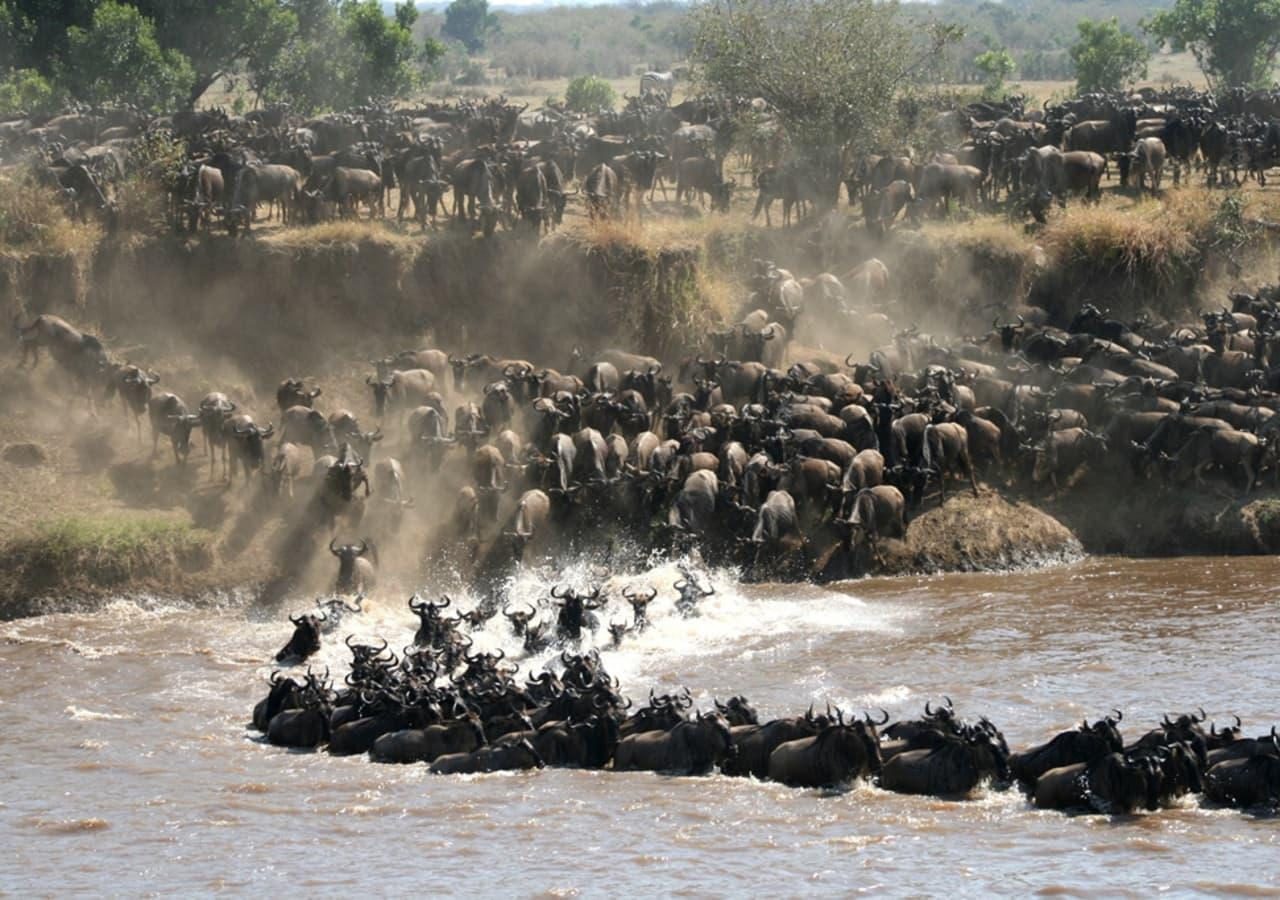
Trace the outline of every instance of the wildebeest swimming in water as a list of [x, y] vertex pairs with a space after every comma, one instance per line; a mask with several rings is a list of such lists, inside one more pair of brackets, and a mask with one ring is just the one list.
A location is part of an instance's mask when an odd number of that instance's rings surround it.
[[[1169, 807], [1184, 796], [1203, 794], [1205, 801], [1245, 809], [1280, 805], [1280, 734], [1246, 738], [1240, 725], [1205, 730], [1203, 712], [1169, 717], [1129, 745], [1122, 742], [1120, 710], [1012, 754], [1002, 733], [987, 717], [964, 721], [948, 697], [941, 705], [925, 702], [923, 717], [890, 722], [889, 713], [850, 715], [838, 708], [762, 722], [746, 697], [735, 696], [707, 711], [696, 710], [689, 690], [660, 695], [652, 689], [644, 706], [634, 707], [605, 668], [600, 652], [563, 652], [546, 669], [522, 682], [502, 652], [472, 652], [468, 630], [485, 624], [445, 614], [452, 601], [429, 602], [410, 600], [421, 624], [414, 643], [399, 657], [382, 646], [347, 641], [353, 662], [340, 690], [309, 670], [304, 680], [272, 674], [267, 695], [254, 709], [253, 725], [273, 743], [297, 747], [324, 746], [337, 755], [368, 752], [373, 761], [430, 764], [433, 774], [472, 773], [560, 766], [700, 775], [720, 769], [725, 775], [773, 780], [797, 787], [841, 788], [867, 780], [889, 791], [961, 799], [1018, 783], [1037, 807], [1122, 816]], [[504, 610], [513, 628], [530, 629], [537, 607]], [[556, 588], [560, 601], [597, 595]], [[293, 617], [304, 632], [318, 616]]]

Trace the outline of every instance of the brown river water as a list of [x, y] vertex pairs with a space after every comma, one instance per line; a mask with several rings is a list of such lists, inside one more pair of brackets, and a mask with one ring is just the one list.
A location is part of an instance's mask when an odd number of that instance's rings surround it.
[[[905, 894], [1280, 894], [1280, 820], [1188, 806], [1120, 820], [1034, 811], [1017, 792], [990, 793], [964, 803], [898, 796], [865, 786], [846, 792], [801, 791], [749, 780], [562, 771], [459, 777], [429, 776], [423, 767], [376, 766], [363, 759], [290, 752], [259, 744], [244, 727], [270, 669], [264, 664], [290, 633], [282, 610], [258, 611], [230, 597], [218, 605], [174, 606], [157, 599], [120, 601], [90, 614], [61, 614], [0, 624], [0, 892], [124, 894], [303, 890], [326, 895], [358, 890], [494, 895], [679, 893], [696, 895]], [[727, 573], [710, 573], [718, 591], [691, 620], [673, 613], [670, 587], [679, 575], [670, 565], [611, 585], [651, 583], [665, 592], [650, 609], [653, 628], [603, 658], [629, 695], [687, 684], [700, 705], [740, 691], [767, 717], [794, 714], [813, 701], [915, 716], [925, 700], [949, 694], [961, 716], [993, 718], [1015, 749], [1120, 706], [1126, 738], [1168, 713], [1201, 705], [1220, 722], [1239, 713], [1250, 734], [1280, 720], [1279, 610], [1274, 559], [1091, 560], [1029, 572], [868, 581], [826, 587], [737, 585]], [[341, 673], [344, 631], [407, 644], [414, 622], [400, 597], [375, 598], [328, 643], [319, 660]], [[502, 623], [491, 622], [476, 647], [514, 646]], [[529, 576], [513, 587], [514, 595], [535, 597], [551, 583]], [[582, 566], [555, 574], [582, 583], [605, 574]]]

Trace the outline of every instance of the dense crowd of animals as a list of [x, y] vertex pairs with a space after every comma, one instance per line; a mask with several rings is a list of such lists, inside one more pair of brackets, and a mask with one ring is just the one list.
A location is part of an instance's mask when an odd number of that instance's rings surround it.
[[[864, 304], [833, 274], [802, 279], [762, 261], [738, 324], [707, 336], [705, 351], [672, 362], [617, 349], [573, 351], [562, 370], [524, 359], [430, 349], [405, 350], [374, 361], [366, 382], [370, 418], [339, 408], [321, 411], [322, 390], [294, 377], [279, 383], [275, 412], [246, 409], [243, 400], [214, 390], [193, 403], [157, 386], [161, 374], [113, 357], [100, 340], [49, 314], [16, 325], [24, 362], [34, 367], [45, 349], [70, 377], [69, 388], [91, 403], [117, 394], [140, 442], [143, 417], [150, 420], [153, 457], [162, 437], [171, 444], [175, 466], [186, 466], [194, 432], [201, 432], [209, 471], [306, 520], [339, 562], [338, 586], [356, 591], [377, 581], [377, 545], [407, 533], [430, 533], [437, 545], [418, 552], [447, 558], [480, 585], [496, 585], [518, 568], [587, 549], [613, 552], [630, 538], [637, 560], [654, 548], [700, 551], [710, 563], [740, 566], [748, 577], [847, 577], [881, 562], [886, 541], [905, 537], [911, 521], [933, 502], [945, 503], [956, 479], [978, 496], [980, 479], [997, 489], [1059, 495], [1083, 484], [1117, 484], [1130, 491], [1143, 479], [1176, 491], [1205, 486], [1209, 476], [1246, 495], [1265, 478], [1280, 479], [1280, 367], [1272, 363], [1280, 289], [1230, 296], [1230, 306], [1203, 314], [1199, 322], [1119, 321], [1088, 304], [1061, 329], [1034, 307], [976, 337], [946, 339], [892, 326], [886, 314]], [[883, 329], [884, 342], [863, 361], [802, 352], [790, 339], [809, 317], [826, 324], [827, 336]], [[338, 544], [340, 533], [374, 538]]]
[[[1019, 96], [932, 113], [904, 108], [914, 143], [869, 154], [842, 149], [840, 172], [800, 156], [768, 105], [760, 99], [693, 97], [672, 105], [669, 84], [645, 75], [640, 96], [627, 97], [623, 109], [574, 114], [555, 104], [532, 110], [499, 97], [411, 107], [367, 106], [307, 119], [279, 106], [231, 116], [222, 110], [187, 111], [155, 118], [127, 108], [81, 109], [46, 118], [22, 117], [0, 122], [0, 165], [30, 165], [37, 183], [59, 191], [77, 217], [96, 213], [115, 222], [114, 186], [147, 162], [145, 176], [163, 181], [174, 226], [193, 232], [221, 223], [233, 233], [250, 229], [261, 213], [295, 225], [354, 215], [386, 216], [388, 203], [396, 197], [396, 219], [436, 224], [446, 211], [459, 223], [491, 235], [500, 225], [540, 232], [560, 224], [572, 196], [590, 217], [642, 212], [657, 190], [724, 212], [739, 184], [725, 173], [726, 158], [736, 150], [758, 193], [753, 218], [781, 201], [783, 222], [834, 206], [843, 180], [850, 205], [860, 204], [869, 230], [882, 233], [900, 219], [949, 212], [953, 201], [970, 206], [1000, 202], [1042, 220], [1050, 204], [1077, 194], [1094, 201], [1113, 166], [1121, 184], [1159, 190], [1168, 171], [1176, 185], [1198, 168], [1211, 186], [1266, 180], [1266, 172], [1280, 161], [1280, 92], [1229, 92], [1221, 96], [1180, 88], [1117, 95], [1089, 94], [1030, 110]], [[157, 169], [144, 148], [158, 136], [177, 143], [179, 159]]]
[[[703, 775], [713, 771], [810, 788], [837, 787], [866, 779], [891, 792], [963, 798], [985, 786], [1000, 790], [1016, 784], [1038, 808], [1124, 814], [1167, 807], [1195, 794], [1208, 803], [1245, 809], [1274, 808], [1280, 801], [1280, 741], [1275, 728], [1258, 737], [1246, 737], [1238, 717], [1230, 727], [1208, 726], [1203, 711], [1169, 718], [1126, 743], [1120, 732], [1121, 712], [1063, 732], [1044, 744], [1011, 753], [1000, 730], [985, 716], [972, 723], [961, 719], [948, 699], [936, 707], [927, 702], [921, 719], [889, 723], [889, 714], [853, 716], [835, 708], [760, 723], [749, 701], [738, 695], [708, 711], [693, 711], [689, 693], [650, 696], [642, 708], [622, 697], [595, 650], [580, 654], [566, 648], [544, 670], [518, 681], [519, 669], [498, 653], [470, 652], [471, 613], [446, 614], [449, 598], [436, 603], [414, 597], [409, 604], [421, 622], [410, 645], [398, 656], [387, 647], [346, 641], [353, 658], [343, 687], [335, 689], [326, 673], [271, 674], [268, 695], [255, 706], [251, 725], [275, 746], [325, 749], [333, 755], [367, 754], [375, 763], [426, 764], [434, 775], [561, 767]], [[566, 618], [580, 622], [585, 608], [578, 593], [559, 591], [559, 639], [577, 647]], [[296, 664], [299, 654], [299, 626], [281, 658]], [[519, 631], [529, 620], [508, 610], [512, 630]], [[294, 621], [321, 627], [318, 615]]]

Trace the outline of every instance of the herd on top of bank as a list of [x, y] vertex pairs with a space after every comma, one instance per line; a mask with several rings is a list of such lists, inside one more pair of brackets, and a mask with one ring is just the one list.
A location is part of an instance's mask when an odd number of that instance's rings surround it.
[[[233, 233], [249, 230], [261, 216], [297, 225], [362, 214], [383, 217], [394, 198], [398, 222], [409, 216], [426, 227], [446, 219], [489, 235], [501, 226], [538, 233], [561, 223], [568, 200], [576, 198], [592, 218], [643, 213], [673, 185], [677, 200], [726, 211], [737, 188], [757, 191], [754, 215], [770, 220], [773, 201], [781, 201], [783, 223], [835, 205], [843, 182], [850, 205], [860, 203], [869, 229], [882, 233], [904, 217], [911, 222], [950, 212], [952, 203], [989, 209], [1001, 204], [1042, 221], [1050, 205], [1076, 195], [1096, 202], [1103, 179], [1115, 174], [1120, 186], [1159, 191], [1168, 172], [1175, 184], [1197, 171], [1210, 186], [1265, 180], [1268, 169], [1280, 162], [1280, 92], [1235, 90], [1218, 97], [1186, 88], [1146, 89], [1131, 95], [1090, 94], [1032, 109], [1019, 97], [933, 112], [903, 110], [917, 121], [918, 146], [889, 148], [878, 154], [839, 153], [820, 164], [795, 157], [784, 130], [761, 99], [702, 96], [671, 104], [671, 83], [650, 78], [622, 109], [579, 115], [551, 105], [534, 110], [499, 97], [405, 108], [372, 105], [308, 119], [279, 106], [232, 116], [219, 108], [150, 117], [130, 108], [78, 109], [45, 118], [18, 118], [0, 123], [0, 164], [10, 171], [29, 171], [36, 189], [57, 190], [75, 216], [99, 215], [110, 227], [117, 221], [116, 186], [142, 169], [166, 191], [173, 224], [191, 232], [221, 224]], [[176, 161], [158, 171], [149, 148], [157, 136], [178, 142]], [[736, 152], [744, 184], [726, 175], [726, 160]]]

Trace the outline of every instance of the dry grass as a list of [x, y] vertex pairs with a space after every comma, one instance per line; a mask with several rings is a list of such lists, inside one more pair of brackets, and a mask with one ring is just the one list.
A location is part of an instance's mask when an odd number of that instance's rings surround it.
[[1157, 273], [1172, 273], [1198, 258], [1208, 229], [1213, 223], [1216, 203], [1205, 191], [1179, 191], [1168, 194], [1164, 200], [1142, 203], [1129, 210], [1105, 206], [1074, 206], [1061, 216], [1054, 218], [1040, 236], [1040, 241], [1052, 260], [1060, 264], [1086, 262], [1131, 275], [1141, 269]]
[[90, 251], [102, 236], [102, 228], [97, 224], [76, 222], [71, 219], [53, 191], [35, 183], [24, 173], [0, 174], [0, 254], [28, 254], [67, 255]]
[[390, 220], [351, 219], [347, 220], [337, 220], [312, 226], [279, 228], [261, 231], [257, 240], [269, 247], [284, 249], [315, 249], [345, 246], [353, 248], [363, 244], [374, 243], [402, 250], [411, 250], [421, 246], [424, 241], [423, 237], [398, 230]]

